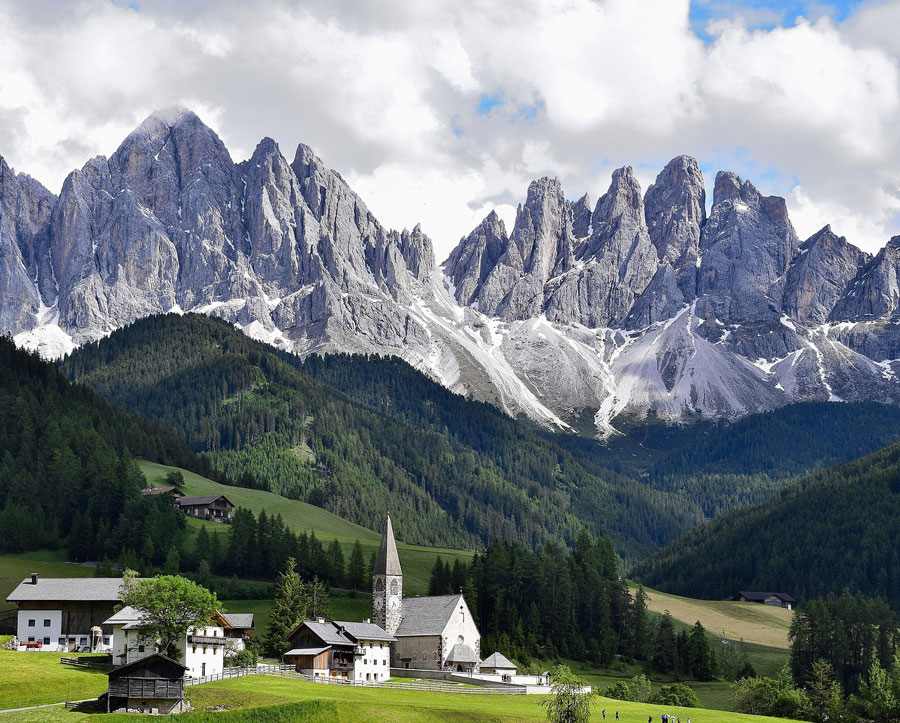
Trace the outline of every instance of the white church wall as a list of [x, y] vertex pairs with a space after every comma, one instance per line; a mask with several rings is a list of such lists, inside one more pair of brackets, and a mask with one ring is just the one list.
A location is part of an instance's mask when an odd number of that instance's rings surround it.
[[480, 660], [481, 656], [480, 645], [480, 634], [466, 603], [464, 598], [460, 598], [460, 602], [448, 621], [442, 633], [443, 641], [441, 667], [452, 649], [457, 644], [464, 644], [470, 646]]

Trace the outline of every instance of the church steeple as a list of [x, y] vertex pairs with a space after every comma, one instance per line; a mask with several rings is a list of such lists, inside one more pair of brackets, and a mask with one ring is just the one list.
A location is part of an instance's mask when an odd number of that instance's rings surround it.
[[385, 530], [382, 536], [372, 575], [373, 583], [373, 621], [389, 633], [394, 634], [402, 621], [402, 572], [395, 542], [391, 520], [388, 514]]

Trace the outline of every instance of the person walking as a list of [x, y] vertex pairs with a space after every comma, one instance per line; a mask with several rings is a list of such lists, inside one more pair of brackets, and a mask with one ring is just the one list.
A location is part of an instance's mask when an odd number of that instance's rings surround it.
[[605, 707], [602, 711], [602, 718], [605, 722], [606, 716], [606, 711]]
[[617, 710], [615, 713], [615, 720], [618, 721], [619, 721], [619, 713]]

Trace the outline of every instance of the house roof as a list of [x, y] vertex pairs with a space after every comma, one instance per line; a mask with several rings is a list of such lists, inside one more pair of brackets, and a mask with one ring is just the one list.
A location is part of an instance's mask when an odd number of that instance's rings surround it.
[[292, 655], [298, 656], [301, 655], [318, 655], [330, 649], [331, 646], [324, 646], [326, 647], [312, 648], [297, 648], [289, 650], [284, 654], [285, 656]]
[[373, 623], [357, 622], [333, 621], [332, 625], [343, 627], [347, 635], [354, 640], [366, 640], [390, 642], [396, 641], [396, 638], [391, 635], [381, 627]]
[[495, 652], [487, 658], [481, 663], [482, 667], [501, 669], [516, 669], [516, 665], [499, 652]]
[[156, 653], [127, 664], [119, 666], [107, 672], [107, 676], [117, 677], [128, 671], [145, 667], [150, 663], [156, 660], [160, 660], [177, 667], [181, 669], [182, 673], [188, 670], [188, 667], [177, 661], [161, 653]]
[[408, 598], [404, 598], [402, 611], [403, 615], [400, 625], [395, 633], [396, 637], [431, 635], [437, 635], [441, 634], [453, 614], [463, 602], [462, 594], [451, 595]]
[[739, 595], [744, 597], [748, 600], [753, 601], [763, 601], [768, 598], [772, 597], [776, 597], [785, 602], [793, 603], [796, 600], [791, 596], [785, 593], [773, 592], [761, 592], [739, 591]]
[[120, 598], [119, 590], [123, 582], [122, 578], [38, 578], [37, 584], [33, 584], [30, 577], [22, 581], [5, 599], [9, 602], [47, 601], [92, 601], [117, 602]]
[[478, 664], [480, 659], [471, 647], [463, 643], [457, 643], [452, 648], [446, 660], [449, 663], [471, 663]]
[[231, 505], [234, 506], [224, 495], [212, 495], [210, 496], [182, 497], [177, 500], [178, 506], [192, 506], [207, 505], [219, 499], [223, 499]]
[[[138, 628], [143, 619], [144, 614], [137, 608], [129, 606], [124, 607], [102, 623], [105, 625], [123, 625], [123, 629], [128, 630]], [[215, 611], [213, 615], [214, 623], [226, 628], [226, 623], [230, 625], [230, 623], [225, 615]]]
[[352, 646], [354, 642], [339, 632], [332, 623], [312, 621], [303, 621], [285, 638], [289, 640], [303, 627], [306, 627], [324, 643], [329, 645]]
[[372, 574], [402, 575], [402, 571], [394, 537], [390, 516], [388, 513], [385, 531], [381, 539], [379, 548]]
[[232, 629], [250, 629], [254, 628], [254, 613], [225, 613], [221, 615], [229, 624]]
[[181, 495], [185, 494], [181, 490], [174, 486], [162, 486], [158, 487], [148, 487], [141, 490], [141, 495], [156, 495], [170, 493]]

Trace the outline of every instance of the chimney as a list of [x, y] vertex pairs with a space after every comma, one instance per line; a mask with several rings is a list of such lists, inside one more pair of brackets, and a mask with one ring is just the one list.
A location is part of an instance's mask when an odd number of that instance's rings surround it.
[[365, 618], [364, 620], [363, 618], [363, 623], [368, 624], [372, 623], [370, 618]]
[[324, 617], [317, 617], [316, 620], [317, 623], [324, 624], [325, 622], [325, 621]]
[[37, 572], [33, 572], [32, 574], [31, 572], [31, 584], [33, 585], [37, 585], [38, 583], [39, 575]]

